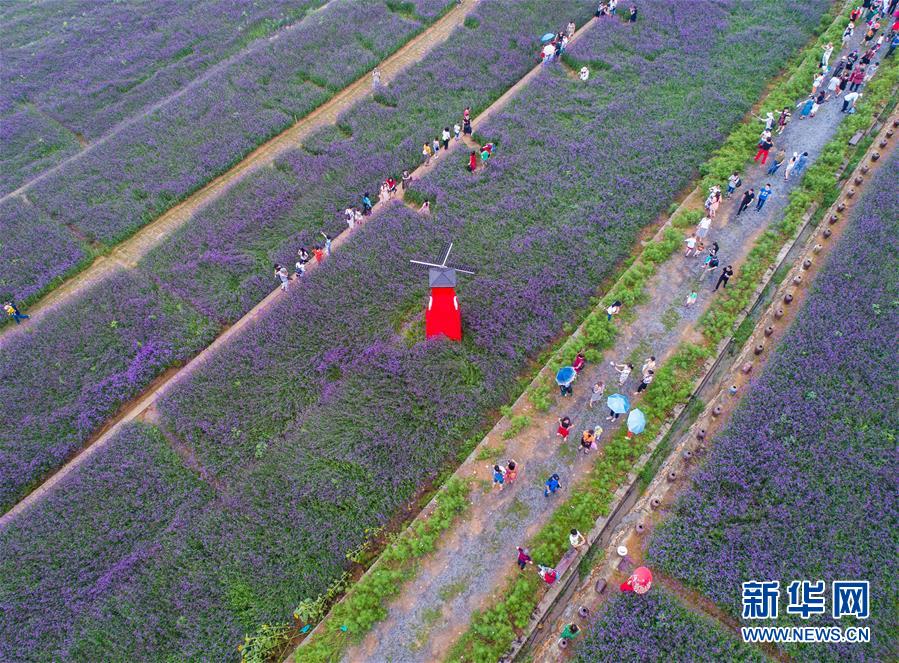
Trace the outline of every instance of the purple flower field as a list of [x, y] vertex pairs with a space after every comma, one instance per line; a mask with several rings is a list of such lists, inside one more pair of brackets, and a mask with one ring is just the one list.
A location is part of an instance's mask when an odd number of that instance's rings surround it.
[[621, 593], [610, 599], [595, 620], [575, 642], [573, 660], [582, 663], [620, 662], [649, 663], [661, 660], [715, 662], [760, 662], [768, 660], [759, 651], [741, 642], [713, 621], [699, 616], [687, 608], [672, 594], [660, 587], [655, 587], [645, 595]]
[[[39, 660], [38, 651], [60, 651], [60, 658], [71, 660], [71, 643], [83, 636], [77, 624], [91, 613], [94, 603], [150, 564], [167, 538], [184, 529], [193, 512], [209, 501], [212, 493], [186, 468], [157, 430], [141, 425], [129, 425], [83, 467], [63, 480], [59, 487], [28, 514], [0, 532], [0, 615], [0, 659], [7, 661]], [[82, 660], [99, 660], [97, 655], [88, 655]]]
[[[895, 660], [897, 638], [896, 603], [899, 592], [895, 569], [899, 514], [896, 480], [899, 468], [895, 437], [899, 423], [895, 376], [899, 323], [895, 310], [898, 283], [893, 265], [899, 244], [899, 159], [895, 156], [871, 183], [837, 248], [831, 255], [793, 327], [747, 395], [727, 429], [715, 442], [708, 462], [650, 542], [649, 553], [653, 562], [703, 592], [731, 614], [740, 615], [742, 581], [781, 580], [782, 593], [792, 580], [825, 580], [829, 591], [832, 580], [870, 580], [872, 597], [871, 616], [863, 625], [871, 627], [872, 643], [861, 645], [811, 645], [787, 650], [797, 660], [860, 661]], [[829, 623], [830, 598], [827, 619], [812, 617], [806, 624]]]
[[[544, 32], [548, 25], [534, 0], [513, 3], [487, 0], [472, 13], [481, 29], [460, 28], [443, 44], [390, 85], [377, 100], [365, 100], [343, 114], [339, 128], [324, 129], [278, 163], [275, 170], [251, 175], [181, 228], [146, 259], [142, 267], [208, 315], [227, 322], [239, 318], [271, 290], [270, 267], [273, 262], [292, 264], [297, 247], [320, 241], [319, 230], [334, 234], [346, 228], [341, 212], [348, 205], [357, 205], [364, 190], [375, 193], [387, 172], [397, 175], [420, 164], [421, 143], [447, 125], [459, 120], [463, 106], [470, 105], [476, 115], [534, 66], [534, 34]], [[554, 4], [560, 16], [586, 19], [590, 12], [577, 0]], [[494, 36], [484, 41], [484, 31]]]
[[28, 332], [5, 339], [0, 346], [0, 400], [4, 404], [0, 416], [0, 509], [7, 510], [49, 472], [60, 466], [128, 399], [140, 393], [161, 371], [198, 351], [213, 339], [217, 330], [213, 324], [186, 305], [124, 271], [105, 280], [84, 297], [28, 322]]
[[[39, 291], [52, 281], [74, 268], [87, 257], [85, 250], [72, 234], [41, 214], [35, 207], [18, 198], [11, 198], [0, 202], [0, 262], [3, 266], [0, 276], [0, 298], [22, 301]], [[20, 247], [27, 247], [26, 251], [20, 251]]]
[[[111, 139], [37, 184], [29, 194], [37, 205], [54, 217], [72, 224], [104, 243], [112, 245], [236, 162], [252, 148], [294, 123], [402, 44], [422, 25], [389, 10], [382, 2], [338, 0], [271, 40], [256, 43], [247, 52], [171, 101], [127, 127]], [[341, 57], [334, 57], [333, 45], [340, 44]]]
[[[71, 621], [66, 642], [54, 641], [35, 620], [15, 632], [15, 642], [41, 642], [28, 653], [34, 658], [230, 658], [242, 633], [264, 621], [283, 620], [300, 599], [318, 594], [344, 569], [346, 552], [364, 540], [366, 528], [382, 523], [458, 452], [462, 439], [479, 433], [491, 410], [509, 400], [517, 373], [588, 303], [601, 279], [613, 272], [639, 232], [695, 175], [698, 166], [759, 94], [762, 85], [818, 21], [809, 5], [825, 10], [827, 2], [698, 2], [655, 0], [640, 25], [680, 45], [664, 58], [629, 63], [627, 76], [595, 75], [585, 87], [559, 66], [547, 67], [506, 109], [477, 130], [499, 146], [487, 169], [472, 176], [463, 169], [465, 154], [438, 163], [418, 188], [435, 200], [432, 217], [421, 217], [398, 204], [356, 232], [346, 245], [228, 345], [213, 355], [159, 405], [163, 428], [219, 494], [185, 526], [160, 539], [159, 548], [132, 577], [102, 589]], [[251, 225], [277, 215], [271, 236], [235, 227], [225, 243], [214, 243], [215, 225], [202, 227], [210, 259], [264, 294], [273, 286], [267, 261], [290, 240], [289, 222], [309, 233], [321, 220], [303, 220], [308, 210], [280, 192], [295, 185], [296, 169], [279, 165], [267, 191], [258, 179], [247, 185], [263, 212], [256, 216], [248, 203], [238, 209]], [[449, 238], [456, 242], [455, 258], [480, 270], [459, 287], [466, 334], [463, 344], [423, 340], [421, 318], [427, 294], [425, 273], [407, 264], [410, 257], [429, 257]], [[379, 112], [390, 149], [413, 158], [420, 138], [383, 102]], [[232, 285], [228, 295], [198, 308], [237, 315], [250, 302]], [[603, 53], [606, 31], [619, 29], [609, 21], [585, 35], [584, 54]], [[52, 607], [18, 596], [5, 623]], [[319, 137], [320, 156], [345, 149], [336, 131]], [[433, 76], [441, 68], [435, 63], [410, 70], [409, 90], [424, 99], [412, 73]], [[466, 96], [440, 96], [439, 109], [460, 109]], [[764, 15], [778, 30], [745, 29]], [[513, 66], [523, 68], [528, 52], [514, 53]], [[331, 196], [345, 202], [349, 192], [338, 186]], [[191, 293], [185, 276], [173, 290]], [[39, 503], [30, 517], [41, 522], [44, 507]], [[48, 563], [67, 566], [66, 551]], [[480, 98], [489, 100], [496, 90], [487, 86]], [[489, 67], [502, 73], [502, 62], [490, 60]], [[61, 354], [50, 348], [44, 360]]]
[[290, 22], [302, 18], [306, 11], [321, 5], [324, 0], [275, 0], [262, 3], [247, 3], [230, 0], [202, 0], [192, 3], [164, 0], [146, 4], [70, 0], [64, 3], [6, 4], [0, 12], [0, 56], [5, 66], [0, 80], [9, 101], [29, 102], [92, 142], [116, 124], [175, 91], [236, 50]]

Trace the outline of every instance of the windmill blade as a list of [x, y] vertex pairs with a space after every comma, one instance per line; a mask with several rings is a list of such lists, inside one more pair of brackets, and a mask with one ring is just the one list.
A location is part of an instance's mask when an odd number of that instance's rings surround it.
[[426, 266], [432, 268], [439, 268], [443, 267], [443, 265], [427, 262], [410, 259], [410, 263]]
[[453, 247], [453, 242], [449, 242], [444, 246], [439, 255], [436, 261], [440, 266], [445, 266], [451, 251]]
[[456, 270], [463, 273], [474, 275], [477, 273], [476, 270], [466, 266], [453, 263], [448, 263], [446, 266]]

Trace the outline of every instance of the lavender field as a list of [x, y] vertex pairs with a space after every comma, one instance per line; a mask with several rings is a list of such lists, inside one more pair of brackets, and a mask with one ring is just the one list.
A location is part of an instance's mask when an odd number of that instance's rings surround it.
[[[899, 219], [899, 159], [895, 155], [868, 188], [836, 250], [831, 255], [793, 327], [743, 401], [724, 434], [716, 438], [710, 458], [649, 545], [651, 561], [703, 592], [735, 617], [741, 613], [740, 583], [749, 580], [781, 580], [782, 587], [794, 580], [869, 580], [872, 594], [871, 616], [864, 625], [872, 627], [872, 643], [864, 645], [811, 645], [787, 650], [796, 661], [882, 661], [896, 659], [898, 638], [895, 608], [899, 592], [895, 571], [899, 510], [896, 480], [899, 468], [895, 437], [899, 422], [895, 375], [899, 320], [894, 312], [899, 284], [895, 271]], [[835, 623], [827, 616], [810, 618], [808, 624]]]
[[[335, 0], [270, 39], [258, 39], [240, 53], [193, 80], [186, 80], [178, 91], [124, 122], [115, 132], [27, 189], [30, 200], [54, 221], [73, 228], [90, 240], [113, 246], [234, 164], [259, 144], [289, 127], [402, 45], [452, 4], [448, 1], [425, 0], [413, 5], [419, 11], [395, 12], [382, 0]], [[37, 246], [19, 245], [19, 253], [38, 252]], [[341, 57], [334, 57], [333, 44], [340, 44]], [[34, 285], [28, 281], [20, 286], [25, 291]]]
[[616, 663], [620, 661], [647, 663], [660, 660], [660, 655], [671, 661], [699, 661], [760, 662], [768, 660], [760, 652], [745, 644], [711, 620], [700, 616], [681, 603], [677, 597], [661, 587], [654, 587], [647, 595], [621, 593], [610, 599], [586, 630], [580, 641], [576, 641], [573, 660], [583, 663]]
[[238, 3], [231, 0], [204, 0], [192, 4], [173, 1], [128, 4], [77, 0], [73, 2], [51, 2], [39, 4], [9, 3], [0, 8], [0, 84], [5, 92], [0, 107], [0, 149], [5, 167], [0, 172], [0, 195], [18, 187], [27, 179], [80, 149], [77, 136], [91, 143], [118, 124], [169, 96], [245, 45], [303, 17], [304, 13], [322, 4], [324, 0], [297, 2]]
[[[22, 557], [22, 564], [0, 567], [0, 657], [18, 660], [233, 660], [242, 635], [262, 623], [283, 622], [301, 599], [319, 594], [347, 567], [346, 554], [451, 462], [515, 390], [518, 373], [589, 304], [598, 284], [624, 260], [638, 235], [696, 175], [698, 168], [830, 7], [826, 0], [646, 0], [636, 27], [610, 20], [596, 25], [569, 51], [567, 63], [548, 66], [504, 108], [475, 129], [498, 147], [487, 168], [473, 175], [464, 170], [465, 152], [439, 161], [409, 195], [433, 200], [433, 213], [425, 218], [396, 202], [351, 237], [336, 253], [183, 380], [160, 402], [158, 428], [131, 426], [69, 477], [52, 499], [34, 504], [25, 521], [0, 532], [0, 551]], [[153, 252], [139, 267], [32, 324], [35, 329], [0, 346], [4, 370], [1, 451], [7, 471], [0, 500], [6, 508], [88, 439], [117, 408], [159, 374], [207, 345], [221, 322], [235, 321], [274, 287], [270, 262], [287, 259], [320, 229], [338, 230], [337, 212], [380, 179], [418, 162], [423, 130], [436, 133], [470, 103], [477, 114], [533, 65], [535, 35], [572, 18], [583, 23], [594, 7], [567, 0], [551, 20], [539, 1], [483, 0], [471, 22], [377, 97], [345, 112], [337, 129], [323, 131], [264, 173], [246, 179]], [[251, 95], [192, 97], [190, 113], [158, 122], [187, 132], [184, 144], [162, 133], [129, 133], [133, 146], [83, 161], [91, 169], [45, 179], [32, 193], [38, 208], [107, 242], [130, 231], [252, 142], [245, 137], [308, 102], [307, 89], [325, 95], [351, 73], [324, 45], [347, 42], [347, 54], [357, 46], [370, 66], [448, 4], [418, 1], [413, 12], [335, 1], [320, 11], [353, 11], [376, 36], [362, 40], [352, 20], [311, 32], [304, 72], [287, 86], [253, 80], [263, 68], [297, 66], [273, 55], [288, 35], [246, 55], [247, 68], [228, 84]], [[458, 288], [466, 322], [464, 343], [424, 339], [421, 308], [427, 297], [425, 273], [407, 265], [410, 257], [428, 258], [449, 238], [456, 242], [454, 257], [479, 269]], [[224, 117], [219, 103], [239, 103], [245, 135], [233, 142], [232, 124], [209, 124], [213, 133], [200, 135], [198, 116]], [[677, 617], [688, 644], [730, 651], [728, 644]], [[587, 85], [571, 74], [585, 61], [595, 68]], [[36, 578], [40, 565], [54, 571]]]
[[127, 400], [141, 393], [151, 380], [165, 369], [194, 354], [215, 338], [216, 326], [183, 303], [128, 272], [120, 272], [103, 281], [81, 299], [65, 304], [29, 323], [28, 331], [0, 342], [0, 399], [4, 403], [0, 417], [0, 510], [5, 511], [66, 460]]

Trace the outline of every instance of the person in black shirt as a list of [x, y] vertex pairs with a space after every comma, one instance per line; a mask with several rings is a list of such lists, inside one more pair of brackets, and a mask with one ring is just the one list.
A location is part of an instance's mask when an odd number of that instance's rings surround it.
[[737, 215], [738, 216], [746, 209], [755, 198], [755, 194], [754, 189], [751, 188], [742, 195], [740, 206], [738, 210]]
[[721, 286], [725, 288], [729, 279], [733, 274], [733, 269], [731, 265], [728, 265], [723, 271], [719, 278], [714, 290], [717, 291], [718, 287]]

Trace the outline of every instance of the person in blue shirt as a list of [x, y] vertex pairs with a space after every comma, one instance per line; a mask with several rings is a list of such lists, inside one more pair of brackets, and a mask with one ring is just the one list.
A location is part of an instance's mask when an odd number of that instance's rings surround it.
[[804, 169], [807, 164], [809, 157], [808, 152], [803, 152], [800, 156], [794, 168], [793, 173], [798, 176]]
[[554, 473], [549, 478], [545, 483], [544, 497], [548, 497], [550, 494], [554, 494], [561, 486], [559, 479], [559, 475]]
[[363, 208], [363, 214], [367, 215], [371, 214], [372, 208], [373, 206], [370, 198], [369, 193], [365, 192], [363, 195], [361, 200]]
[[757, 200], [756, 211], [760, 211], [768, 198], [772, 193], [772, 188], [770, 183], [766, 183], [765, 186], [760, 189], [757, 195]]

